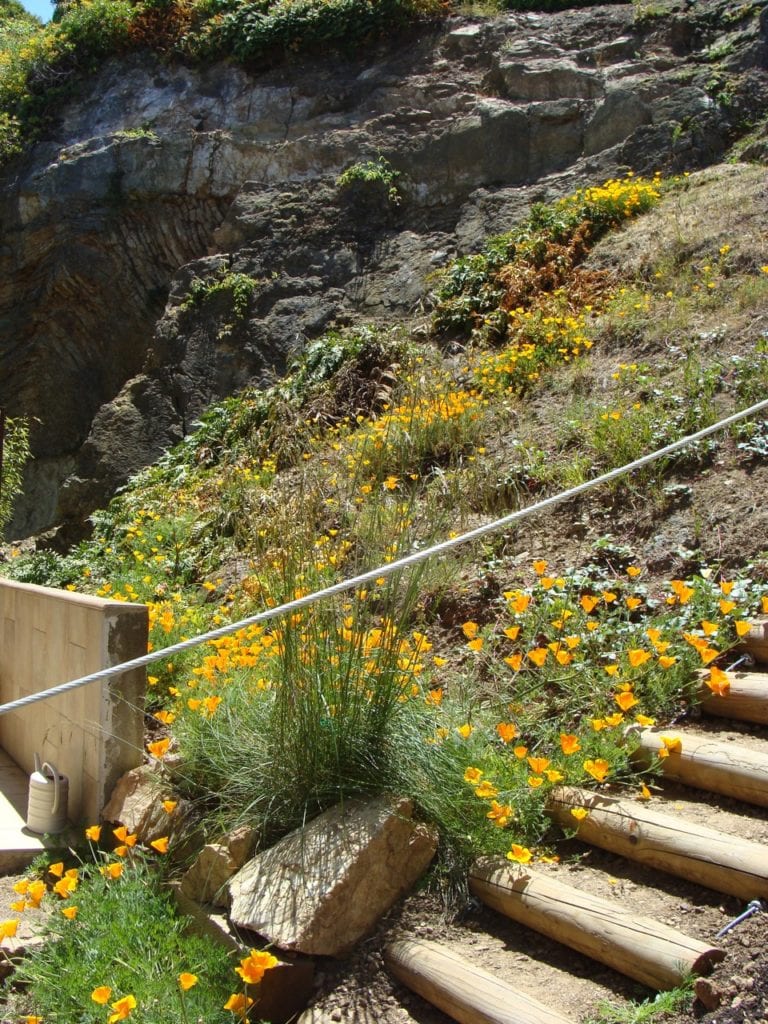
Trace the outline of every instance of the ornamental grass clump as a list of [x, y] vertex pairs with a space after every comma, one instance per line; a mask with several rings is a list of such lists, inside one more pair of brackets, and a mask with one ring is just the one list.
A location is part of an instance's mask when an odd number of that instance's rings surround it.
[[392, 732], [415, 692], [421, 693], [420, 679], [428, 670], [430, 643], [424, 632], [404, 629], [419, 591], [418, 573], [408, 581], [382, 579], [352, 599], [321, 603], [262, 629], [256, 625], [213, 644], [213, 649], [189, 678], [173, 688], [172, 727], [184, 757], [184, 784], [193, 795], [211, 794], [223, 808], [234, 808], [237, 816], [256, 825], [266, 839], [278, 836], [344, 797], [387, 790], [395, 751]]

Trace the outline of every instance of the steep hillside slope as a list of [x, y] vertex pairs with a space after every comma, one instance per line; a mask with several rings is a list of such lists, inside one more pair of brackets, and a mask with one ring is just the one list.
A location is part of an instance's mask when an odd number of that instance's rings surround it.
[[[765, 16], [762, 5], [709, 0], [692, 6], [671, 1], [650, 9], [628, 4], [551, 14], [455, 17], [412, 38], [354, 59], [305, 60], [255, 75], [225, 64], [199, 70], [140, 54], [107, 63], [78, 102], [69, 104], [47, 136], [6, 169], [0, 204], [4, 243], [0, 256], [0, 404], [33, 418], [34, 454], [11, 533], [17, 537], [58, 526], [57, 545], [63, 546], [87, 532], [86, 517], [131, 475], [185, 435], [207, 404], [249, 381], [265, 382], [311, 339], [330, 326], [410, 313], [423, 297], [425, 277], [455, 254], [512, 225], [533, 199], [550, 198], [628, 167], [643, 171], [691, 168], [710, 163], [760, 120], [767, 105]], [[381, 155], [397, 173], [398, 205], [388, 201], [386, 188], [337, 186], [341, 170]]]
[[[447, 924], [437, 892], [461, 882], [467, 862], [479, 852], [503, 853], [708, 942], [742, 904], [686, 878], [673, 880], [588, 847], [551, 825], [543, 810], [553, 786], [575, 784], [663, 809], [754, 842], [766, 842], [766, 811], [674, 786], [630, 758], [638, 725], [703, 730], [698, 702], [740, 658], [739, 640], [753, 615], [768, 612], [765, 489], [768, 482], [766, 419], [761, 416], [645, 470], [431, 562], [419, 574], [377, 579], [353, 592], [160, 661], [149, 679], [146, 749], [174, 796], [187, 799], [209, 839], [238, 821], [255, 827], [262, 845], [344, 794], [403, 791], [442, 833], [431, 892], [414, 893], [348, 961], [319, 964], [313, 1020], [441, 1023], [445, 1018], [395, 984], [382, 967], [382, 945], [399, 934], [437, 939], [467, 961], [491, 970], [572, 1016], [593, 1020], [606, 996], [620, 1004], [614, 1019], [640, 1019], [665, 1004], [635, 1006], [649, 991], [463, 899], [459, 919]], [[368, 569], [595, 475], [765, 397], [768, 384], [768, 266], [764, 261], [768, 214], [764, 166], [727, 163], [665, 182], [629, 176], [535, 209], [510, 232], [450, 265], [433, 283], [433, 315], [412, 320], [413, 333], [372, 328], [327, 333], [270, 389], [248, 388], [209, 409], [201, 426], [97, 515], [95, 536], [65, 557], [13, 547], [3, 569], [21, 578], [149, 604], [153, 649]], [[765, 958], [757, 920], [727, 940], [728, 957], [709, 989], [727, 1002], [711, 1019], [747, 1024], [764, 1001]], [[221, 325], [241, 301], [243, 280], [236, 271], [196, 288], [165, 319], [177, 328], [196, 310]], [[725, 744], [764, 746], [764, 727], [730, 724]], [[674, 1020], [698, 1020], [705, 1007], [678, 990]]]

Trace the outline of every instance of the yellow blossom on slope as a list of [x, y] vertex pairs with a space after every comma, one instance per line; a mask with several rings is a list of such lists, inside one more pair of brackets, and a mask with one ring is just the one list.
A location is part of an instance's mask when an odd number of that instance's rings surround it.
[[596, 759], [588, 759], [583, 762], [583, 766], [584, 770], [599, 782], [604, 782], [610, 768], [609, 762], [602, 758]]
[[489, 799], [498, 796], [498, 789], [488, 780], [482, 780], [479, 785], [475, 789], [475, 795], [481, 799]]
[[580, 749], [580, 741], [578, 736], [574, 734], [560, 734], [560, 743], [563, 754], [567, 756], [574, 753]]
[[129, 994], [112, 1003], [111, 1006], [114, 1012], [108, 1017], [108, 1024], [115, 1024], [115, 1022], [127, 1019], [130, 1015], [132, 1010], [136, 1008], [137, 1004], [135, 997]]
[[639, 702], [631, 690], [624, 690], [624, 691], [614, 694], [614, 700], [625, 713], [627, 711], [639, 703]]
[[511, 742], [517, 735], [517, 728], [513, 723], [503, 722], [499, 722], [496, 726], [496, 732], [504, 744]]
[[530, 862], [533, 856], [532, 852], [529, 848], [513, 843], [511, 848], [506, 855], [507, 859], [520, 864], [526, 864]]
[[240, 961], [240, 966], [234, 969], [246, 984], [256, 984], [261, 981], [266, 971], [277, 966], [279, 962], [276, 957], [267, 952], [251, 949], [248, 956]]

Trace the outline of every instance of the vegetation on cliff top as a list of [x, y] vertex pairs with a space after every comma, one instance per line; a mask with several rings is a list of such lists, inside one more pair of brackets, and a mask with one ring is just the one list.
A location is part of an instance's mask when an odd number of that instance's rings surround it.
[[[367, 47], [450, 13], [450, 0], [224, 0], [62, 0], [56, 6], [52, 21], [44, 26], [13, 0], [4, 0], [0, 10], [0, 164], [16, 154], [48, 125], [62, 104], [108, 58], [146, 49], [168, 59], [202, 62], [232, 59], [256, 70], [306, 55], [326, 55], [330, 52], [356, 56]], [[554, 11], [595, 5], [596, 0], [497, 0], [498, 9]]]

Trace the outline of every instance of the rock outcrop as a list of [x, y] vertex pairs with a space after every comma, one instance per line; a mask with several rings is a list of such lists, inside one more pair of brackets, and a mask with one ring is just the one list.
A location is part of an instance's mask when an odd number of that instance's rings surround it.
[[[17, 537], [61, 525], [60, 545], [83, 535], [86, 516], [134, 472], [187, 433], [206, 405], [248, 382], [264, 382], [284, 367], [292, 352], [333, 324], [409, 314], [423, 294], [425, 277], [454, 254], [508, 228], [530, 203], [631, 168], [638, 172], [699, 166], [714, 160], [768, 108], [766, 21], [755, 4], [736, 9], [726, 0], [667, 0], [663, 13], [641, 16], [631, 4], [549, 14], [510, 14], [481, 20], [455, 17], [413, 39], [348, 60], [306, 61], [254, 76], [230, 65], [197, 70], [140, 56], [106, 65], [84, 97], [67, 107], [55, 132], [8, 171], [0, 197], [3, 243], [0, 249], [0, 406], [33, 417], [33, 463], [12, 529]], [[384, 191], [356, 196], [336, 187], [342, 169], [379, 153], [399, 172], [400, 206], [388, 202]], [[254, 281], [246, 303], [236, 304], [226, 289], [207, 288], [237, 274]]]
[[245, 864], [230, 882], [231, 904], [230, 919], [235, 927], [256, 931], [279, 949], [329, 956], [345, 955], [425, 872], [437, 849], [437, 835], [430, 827], [412, 820], [412, 803], [407, 799], [391, 800], [379, 798], [366, 803], [354, 799], [330, 809]]

